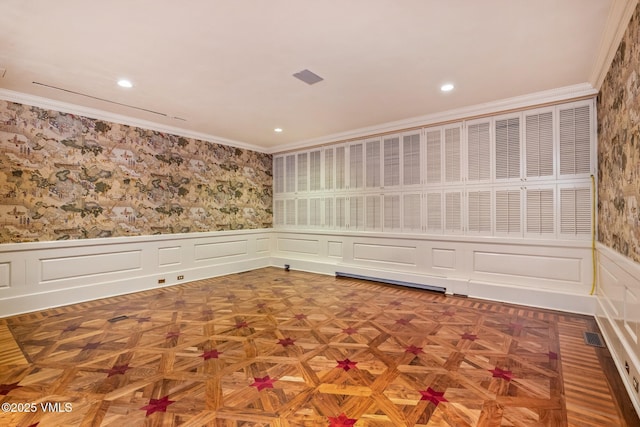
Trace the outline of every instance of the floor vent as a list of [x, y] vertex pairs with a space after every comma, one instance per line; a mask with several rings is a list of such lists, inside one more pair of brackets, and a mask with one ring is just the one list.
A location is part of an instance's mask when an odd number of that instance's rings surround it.
[[348, 273], [340, 272], [336, 272], [335, 275], [339, 278], [348, 278], [364, 280], [388, 284], [397, 285], [428, 290], [445, 294], [446, 289], [442, 287], [409, 282], [390, 279], [380, 278]]
[[585, 344], [596, 347], [605, 347], [603, 340], [600, 334], [599, 333], [589, 332], [584, 332], [584, 338]]

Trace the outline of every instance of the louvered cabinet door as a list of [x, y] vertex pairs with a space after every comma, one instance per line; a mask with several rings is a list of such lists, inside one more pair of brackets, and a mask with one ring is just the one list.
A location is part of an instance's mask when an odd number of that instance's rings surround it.
[[445, 169], [444, 173], [445, 183], [450, 184], [459, 184], [462, 180], [461, 168], [462, 160], [462, 150], [461, 127], [458, 126], [450, 128], [446, 128], [444, 131], [444, 165]]
[[413, 233], [422, 232], [422, 193], [404, 193], [402, 196], [402, 231], [408, 233]]
[[308, 227], [309, 223], [309, 202], [307, 198], [298, 198], [296, 201], [296, 209], [297, 207], [296, 218], [297, 218], [296, 225], [299, 227], [304, 228]]
[[274, 202], [274, 208], [273, 212], [274, 220], [273, 218], [274, 227], [278, 228], [285, 225], [285, 201], [281, 199], [275, 199]]
[[467, 209], [466, 211], [467, 233], [473, 235], [492, 235], [492, 213], [491, 190], [487, 189], [472, 189], [466, 191], [466, 203]]
[[401, 231], [401, 197], [399, 193], [383, 194], [383, 231], [388, 232], [397, 232]]
[[327, 147], [322, 150], [323, 157], [322, 162], [323, 182], [325, 191], [333, 191], [335, 188], [335, 147]]
[[561, 106], [558, 107], [559, 135], [559, 174], [560, 178], [580, 177], [588, 177], [591, 172], [592, 128], [591, 126], [592, 118], [592, 101], [587, 102], [575, 103], [573, 107]]
[[345, 145], [335, 146], [334, 158], [335, 156], [335, 190], [340, 191], [346, 190], [347, 186], [347, 149]]
[[591, 239], [592, 227], [592, 191], [589, 184], [558, 184], [559, 202], [559, 212], [558, 216], [559, 228], [558, 233], [560, 238]]
[[434, 129], [428, 129], [425, 131], [426, 147], [426, 185], [438, 185], [442, 183], [442, 171], [443, 167], [442, 162], [442, 149], [443, 131], [439, 128]]
[[365, 187], [368, 189], [379, 189], [381, 186], [381, 141], [377, 139], [375, 140], [365, 141]]
[[308, 163], [308, 153], [304, 152], [305, 153], [298, 153], [296, 162], [297, 176], [297, 184], [296, 193], [304, 193], [309, 190], [308, 183], [309, 176]]
[[348, 190], [352, 191], [364, 188], [364, 144], [361, 142], [349, 144], [348, 156], [349, 174]]
[[491, 121], [486, 121], [480, 122], [472, 121], [467, 123], [466, 172], [466, 181], [476, 183], [489, 182], [491, 178]]
[[426, 213], [426, 231], [429, 233], [438, 234], [442, 234], [444, 229], [443, 222], [444, 214], [443, 195], [442, 191], [430, 191], [432, 190], [426, 192], [425, 198], [426, 205], [425, 209]]
[[527, 186], [524, 190], [525, 228], [524, 233], [525, 237], [534, 238], [553, 238], [556, 233], [556, 217], [555, 213], [556, 209], [556, 186], [552, 184], [544, 186]]
[[335, 229], [345, 229], [348, 227], [347, 204], [347, 197], [343, 196], [335, 196]]
[[364, 197], [365, 209], [364, 208], [365, 223], [365, 230], [370, 231], [382, 231], [382, 195], [368, 195]]
[[284, 193], [285, 187], [285, 160], [284, 156], [274, 156], [273, 161], [273, 183], [274, 195], [279, 195]]
[[296, 154], [290, 154], [285, 156], [285, 193], [295, 193], [296, 189]]
[[400, 136], [396, 135], [383, 138], [383, 187], [386, 189], [390, 189], [399, 188], [400, 184]]
[[457, 189], [455, 190], [445, 190], [443, 195], [444, 197], [444, 212], [443, 216], [444, 222], [444, 234], [461, 234], [463, 231], [463, 189]]
[[520, 115], [512, 117], [498, 118], [494, 120], [495, 142], [494, 146], [495, 176], [496, 181], [520, 181], [521, 175], [521, 136]]
[[350, 196], [348, 201], [349, 203], [349, 218], [348, 225], [350, 230], [364, 230], [365, 222], [365, 213], [364, 196]]
[[509, 187], [505, 188], [496, 188], [494, 198], [495, 226], [494, 224], [495, 235], [499, 236], [522, 237], [523, 233], [522, 224], [522, 192], [521, 187]]
[[421, 132], [414, 132], [402, 135], [402, 186], [406, 189], [419, 187], [422, 183], [422, 159], [421, 136]]
[[290, 227], [296, 227], [296, 199], [285, 199], [285, 226]]
[[309, 227], [314, 228], [320, 228], [323, 223], [323, 199], [319, 197], [314, 197], [309, 199]]
[[328, 197], [324, 197], [323, 202], [324, 203], [323, 207], [324, 211], [323, 224], [324, 228], [329, 229], [335, 229], [335, 201], [334, 197]]
[[554, 144], [553, 131], [554, 127], [553, 110], [542, 110], [537, 112], [524, 114], [524, 166], [525, 168], [524, 177], [526, 181], [533, 181], [537, 180], [550, 179], [554, 177]]
[[317, 192], [322, 190], [322, 154], [321, 150], [316, 150], [309, 152], [309, 190], [312, 192]]

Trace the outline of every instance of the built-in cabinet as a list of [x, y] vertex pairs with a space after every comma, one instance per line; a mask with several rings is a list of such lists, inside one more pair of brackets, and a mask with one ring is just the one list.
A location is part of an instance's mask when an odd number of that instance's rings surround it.
[[592, 192], [590, 175], [595, 173], [595, 116], [593, 99], [428, 127], [395, 134], [365, 138], [333, 145], [274, 156], [274, 223], [277, 228], [296, 228], [449, 235], [492, 236], [523, 238], [590, 238], [592, 223]]

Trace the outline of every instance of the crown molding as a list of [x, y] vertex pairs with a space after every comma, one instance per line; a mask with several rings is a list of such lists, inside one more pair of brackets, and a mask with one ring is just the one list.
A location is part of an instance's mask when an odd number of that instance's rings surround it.
[[608, 72], [619, 45], [627, 29], [630, 20], [638, 4], [638, 0], [614, 0], [608, 15], [605, 27], [605, 31], [602, 37], [593, 68], [589, 81], [593, 87], [599, 90]]
[[376, 125], [303, 141], [278, 146], [271, 148], [267, 152], [273, 154], [323, 145], [380, 134], [394, 132], [399, 132], [407, 129], [454, 121], [458, 121], [475, 117], [503, 112], [546, 104], [563, 102], [578, 98], [594, 96], [599, 92], [589, 83], [583, 83], [554, 89], [508, 98], [427, 115]]
[[4, 100], [37, 107], [91, 118], [166, 133], [228, 146], [246, 149], [263, 153], [267, 152], [264, 147], [260, 147], [255, 145], [180, 128], [145, 120], [138, 119], [123, 115], [113, 113], [69, 103], [57, 101], [51, 99], [0, 88], [0, 100]]

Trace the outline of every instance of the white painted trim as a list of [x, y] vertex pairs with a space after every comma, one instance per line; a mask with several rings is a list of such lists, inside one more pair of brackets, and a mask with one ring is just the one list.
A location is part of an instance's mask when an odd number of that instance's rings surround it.
[[602, 37], [601, 41], [589, 81], [594, 88], [599, 90], [608, 72], [619, 45], [627, 29], [630, 20], [635, 10], [638, 0], [614, 0], [611, 6], [605, 27], [605, 32]]
[[307, 140], [281, 145], [268, 149], [268, 153], [276, 154], [286, 151], [294, 150], [352, 139], [361, 138], [371, 135], [382, 133], [400, 131], [407, 128], [431, 125], [451, 121], [462, 120], [482, 115], [496, 114], [501, 112], [544, 104], [566, 101], [587, 96], [595, 96], [598, 92], [589, 82], [514, 97], [436, 113], [390, 122]]
[[219, 144], [229, 146], [241, 148], [263, 153], [267, 152], [264, 147], [224, 138], [177, 127], [170, 126], [150, 121], [144, 120], [96, 109], [59, 101], [37, 96], [0, 88], [0, 99], [27, 105], [91, 118], [156, 131]]
[[[598, 281], [596, 291], [598, 303], [595, 317], [619, 373], [636, 411], [640, 414], [640, 398], [634, 389], [632, 381], [633, 377], [640, 379], [640, 346], [634, 342], [627, 331], [623, 330], [620, 324], [629, 321], [637, 324], [637, 306], [631, 301], [627, 301], [627, 295], [632, 294], [636, 295], [640, 294], [640, 264], [599, 242], [597, 244]], [[629, 363], [630, 373], [626, 372], [625, 361]]]

